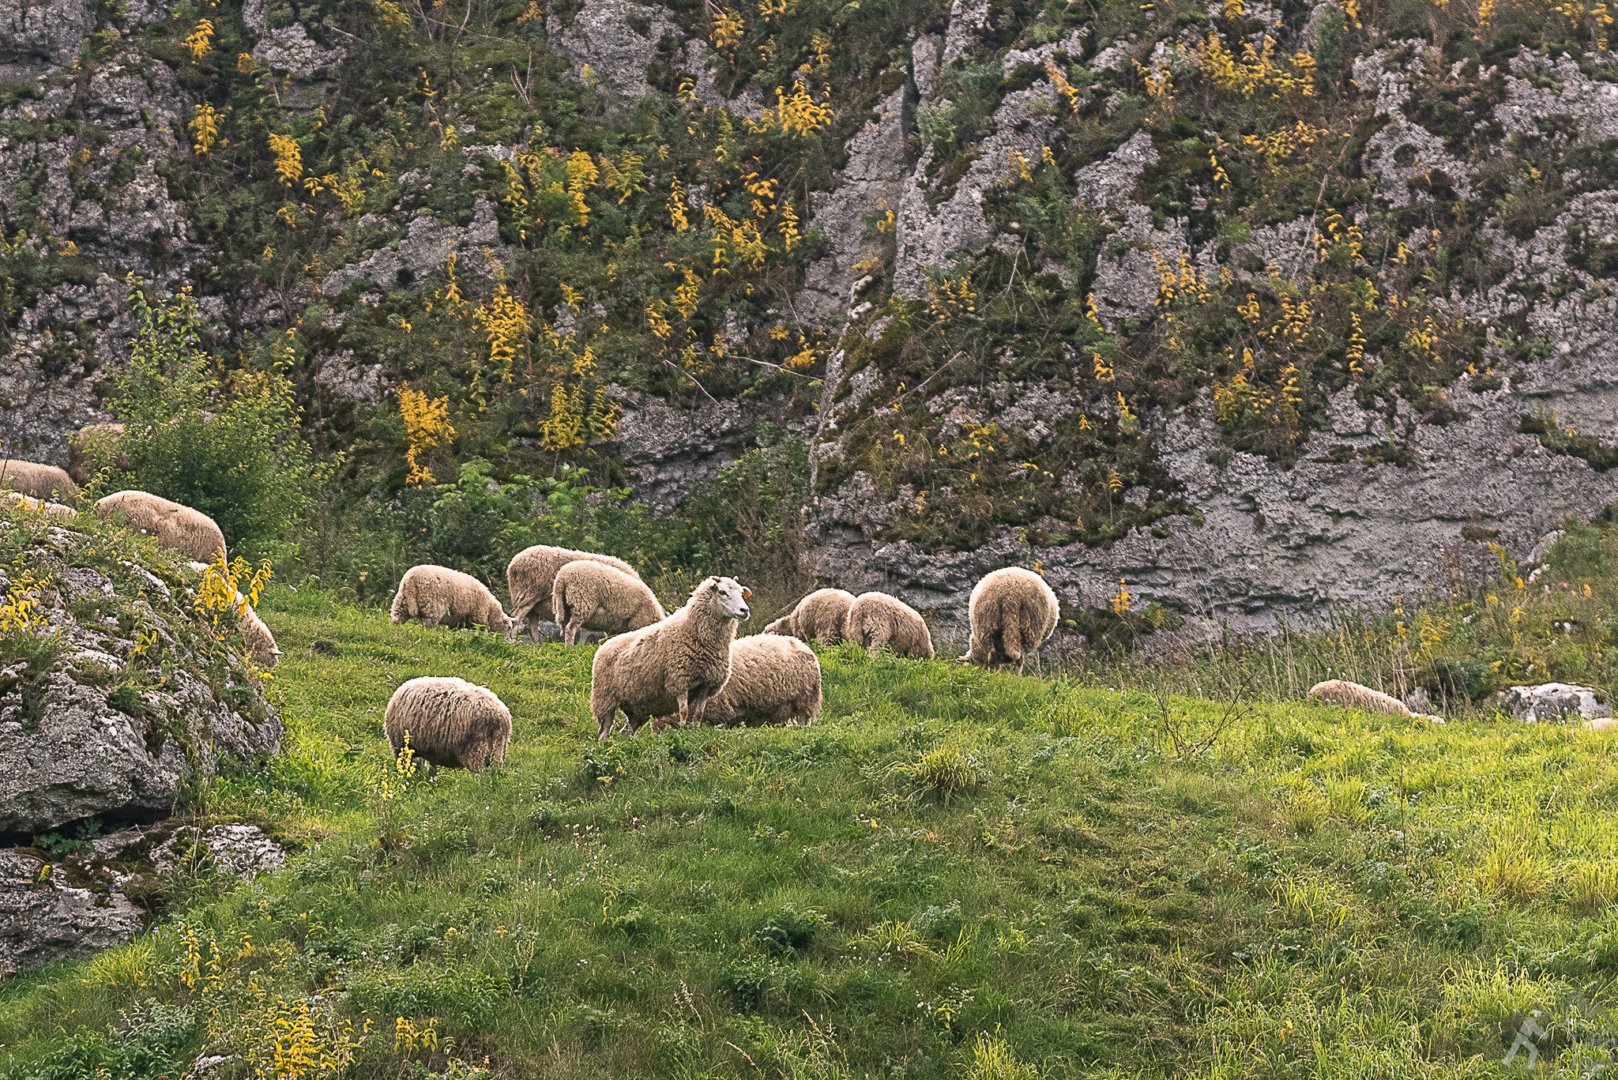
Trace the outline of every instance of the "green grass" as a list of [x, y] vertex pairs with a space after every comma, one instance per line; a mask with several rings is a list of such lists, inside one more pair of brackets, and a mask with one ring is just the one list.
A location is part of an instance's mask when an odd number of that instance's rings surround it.
[[[246, 1054], [221, 1076], [272, 1075], [275, 1024], [317, 1064], [286, 1075], [572, 1077], [1503, 1076], [1504, 1033], [1534, 1008], [1563, 1069], [1615, 1031], [1592, 1002], [1614, 1002], [1618, 963], [1618, 767], [1611, 737], [1552, 726], [1474, 720], [1438, 728], [1283, 702], [1240, 712], [1203, 753], [1177, 755], [1227, 715], [1212, 702], [1151, 696], [836, 650], [824, 652], [827, 717], [808, 729], [690, 730], [596, 743], [586, 707], [590, 649], [508, 644], [488, 634], [389, 627], [384, 614], [278, 590], [265, 614], [287, 654], [273, 682], [288, 727], [285, 752], [258, 772], [214, 781], [192, 793], [188, 815], [260, 823], [297, 849], [287, 867], [250, 885], [203, 881], [135, 945], [0, 985], [0, 1077], [182, 1076], [198, 1052]], [[403, 678], [442, 672], [491, 685], [512, 708], [516, 727], [508, 765], [479, 779], [454, 771], [398, 784], [381, 735], [382, 706]]]

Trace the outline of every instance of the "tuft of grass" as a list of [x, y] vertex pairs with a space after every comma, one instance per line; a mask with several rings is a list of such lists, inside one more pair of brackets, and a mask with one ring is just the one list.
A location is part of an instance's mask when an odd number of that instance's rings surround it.
[[1568, 889], [1570, 901], [1576, 910], [1587, 915], [1597, 915], [1601, 913], [1618, 899], [1618, 862], [1607, 860], [1581, 860], [1570, 868]]
[[942, 745], [928, 751], [912, 762], [896, 764], [891, 770], [893, 774], [910, 782], [914, 793], [931, 795], [947, 803], [953, 798], [978, 790], [986, 780], [986, 773], [976, 756], [954, 745]]
[[1483, 885], [1509, 901], [1521, 904], [1537, 898], [1546, 889], [1547, 869], [1541, 859], [1524, 844], [1513, 841], [1496, 841], [1486, 852], [1481, 869]]
[[1020, 1059], [1009, 1045], [997, 1038], [980, 1033], [971, 1048], [970, 1058], [962, 1074], [964, 1080], [1039, 1080], [1041, 1073], [1036, 1067]]

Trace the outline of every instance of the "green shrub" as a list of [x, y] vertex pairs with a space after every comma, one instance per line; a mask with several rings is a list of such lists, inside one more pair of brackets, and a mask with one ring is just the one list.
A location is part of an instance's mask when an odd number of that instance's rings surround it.
[[126, 427], [114, 446], [88, 446], [98, 470], [96, 488], [105, 491], [136, 487], [190, 506], [215, 518], [232, 545], [257, 558], [286, 554], [296, 548], [324, 475], [302, 433], [292, 385], [281, 364], [264, 369], [227, 369], [203, 350], [197, 309], [186, 291], [167, 301], [155, 301], [138, 286], [130, 292], [138, 323], [128, 365], [115, 378], [109, 409]]

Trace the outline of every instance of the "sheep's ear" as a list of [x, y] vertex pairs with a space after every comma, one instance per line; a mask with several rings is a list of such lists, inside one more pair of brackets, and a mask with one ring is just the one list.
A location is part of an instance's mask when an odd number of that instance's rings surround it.
[[744, 586], [742, 588], [742, 596], [744, 600], [752, 599], [752, 590]]

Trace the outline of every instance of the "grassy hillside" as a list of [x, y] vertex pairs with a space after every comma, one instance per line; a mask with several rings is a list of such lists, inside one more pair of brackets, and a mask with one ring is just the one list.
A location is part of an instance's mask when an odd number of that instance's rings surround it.
[[[1483, 1076], [1500, 1074], [1504, 1039], [1533, 1008], [1566, 1068], [1616, 1032], [1599, 1010], [1618, 968], [1618, 832], [1610, 827], [1618, 761], [1611, 739], [1564, 728], [1478, 721], [1433, 728], [1286, 703], [1240, 709], [837, 651], [825, 652], [827, 718], [810, 729], [743, 731], [685, 730], [596, 745], [585, 708], [590, 650], [509, 645], [487, 634], [390, 628], [382, 613], [282, 591], [266, 613], [288, 656], [273, 681], [285, 704], [287, 751], [260, 774], [213, 781], [188, 801], [191, 816], [258, 821], [298, 849], [285, 869], [252, 885], [190, 881], [152, 935], [96, 959], [15, 978], [0, 988], [0, 1078], [182, 1076], [198, 1052], [240, 1055], [219, 1076], [1029, 1077], [1038, 1075]], [[457, 673], [494, 687], [512, 707], [517, 729], [507, 768], [484, 776], [401, 777], [380, 738], [381, 708], [397, 682], [420, 673]]]

